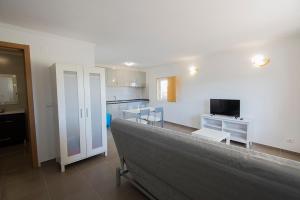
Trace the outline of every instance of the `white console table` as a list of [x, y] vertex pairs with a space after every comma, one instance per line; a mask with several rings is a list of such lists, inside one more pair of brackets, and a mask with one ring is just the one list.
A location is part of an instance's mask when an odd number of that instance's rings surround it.
[[240, 118], [235, 119], [234, 117], [231, 117], [216, 115], [205, 114], [201, 116], [201, 129], [212, 129], [216, 131], [219, 131], [225, 134], [230, 134], [230, 139], [231, 141], [235, 141], [246, 144], [246, 147], [249, 148], [251, 142], [250, 139], [251, 126], [250, 120], [246, 119], [241, 120]]

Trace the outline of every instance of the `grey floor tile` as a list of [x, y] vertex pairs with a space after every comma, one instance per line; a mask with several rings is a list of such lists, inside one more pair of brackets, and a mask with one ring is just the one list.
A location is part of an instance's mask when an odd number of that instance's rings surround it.
[[71, 172], [69, 170], [66, 170], [70, 172], [64, 173], [56, 172], [57, 173], [49, 174], [45, 174], [46, 187], [47, 187], [50, 197], [54, 200], [73, 199], [81, 197], [85, 194], [87, 199], [100, 199], [97, 194], [82, 175], [78, 172], [80, 171], [75, 172]]
[[285, 158], [293, 160], [298, 161], [300, 162], [300, 154], [298, 153], [296, 153], [284, 150], [281, 150], [279, 154], [279, 156]]
[[9, 200], [30, 199], [48, 199], [48, 197], [46, 189], [43, 181], [41, 177], [37, 175], [25, 177], [23, 175], [23, 180], [20, 176], [20, 178], [15, 178], [9, 179], [10, 174], [8, 176], [4, 178], [4, 183], [3, 187], [2, 196], [3, 200]]
[[258, 152], [266, 153], [271, 155], [280, 156], [280, 149], [275, 148], [263, 145], [257, 144], [253, 144], [251, 148], [255, 151], [260, 151]]

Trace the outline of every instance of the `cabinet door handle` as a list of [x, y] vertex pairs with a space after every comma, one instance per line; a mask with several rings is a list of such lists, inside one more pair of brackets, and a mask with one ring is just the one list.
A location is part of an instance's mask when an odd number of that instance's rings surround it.
[[86, 108], [86, 118], [88, 118], [88, 108]]
[[83, 113], [81, 108], [80, 110], [80, 115], [82, 119], [83, 117]]

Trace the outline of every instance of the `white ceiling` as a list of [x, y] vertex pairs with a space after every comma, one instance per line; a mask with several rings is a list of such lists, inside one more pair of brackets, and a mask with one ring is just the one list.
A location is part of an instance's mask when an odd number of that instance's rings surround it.
[[119, 64], [126, 61], [136, 62], [143, 66], [153, 66], [194, 59], [201, 55], [235, 46], [244, 42], [263, 41], [285, 36], [291, 34], [299, 33], [300, 27], [300, 0], [295, 0], [86, 0], [0, 0], [0, 21], [28, 28], [97, 43], [96, 58], [96, 64]]

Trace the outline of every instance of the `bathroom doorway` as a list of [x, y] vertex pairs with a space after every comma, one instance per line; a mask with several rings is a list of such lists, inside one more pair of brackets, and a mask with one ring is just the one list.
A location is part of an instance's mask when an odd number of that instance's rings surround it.
[[0, 42], [0, 148], [11, 149], [23, 147], [28, 156], [31, 161], [33, 167], [38, 167], [37, 148], [36, 142], [35, 123], [33, 101], [32, 84], [30, 54], [30, 49], [29, 45], [18, 44], [5, 42]]

